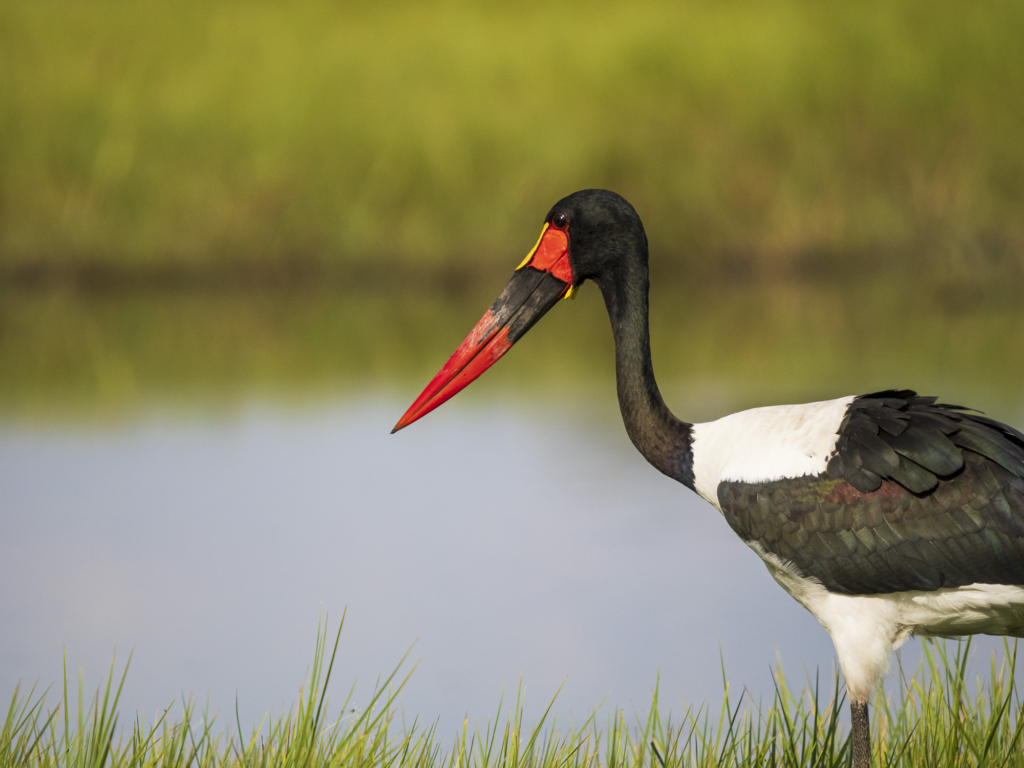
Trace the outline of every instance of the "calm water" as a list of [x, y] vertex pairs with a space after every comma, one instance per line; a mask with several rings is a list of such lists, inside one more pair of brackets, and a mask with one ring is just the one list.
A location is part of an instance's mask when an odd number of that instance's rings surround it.
[[[453, 733], [465, 715], [484, 721], [523, 679], [529, 718], [536, 718], [564, 679], [556, 711], [582, 720], [598, 704], [645, 707], [658, 674], [666, 708], [721, 699], [721, 655], [732, 686], [771, 695], [771, 667], [780, 656], [795, 683], [818, 667], [827, 678], [834, 662], [830, 640], [813, 618], [783, 593], [709, 505], [649, 467], [628, 443], [609, 399], [566, 406], [567, 396], [556, 392], [540, 401], [457, 400], [398, 436], [387, 433], [407, 402], [363, 396], [298, 408], [253, 403], [228, 414], [146, 412], [120, 424], [0, 428], [0, 500], [3, 506], [0, 570], [0, 698], [18, 682], [59, 683], [63, 648], [71, 674], [83, 667], [89, 689], [105, 674], [115, 647], [120, 661], [134, 650], [123, 706], [151, 717], [183, 694], [206, 698], [228, 725], [237, 699], [244, 724], [293, 702], [310, 663], [318, 618], [327, 613], [332, 625], [349, 609], [332, 695], [337, 703], [355, 679], [357, 706], [410, 646], [419, 666], [401, 699], [407, 714], [440, 719], [441, 733]], [[903, 660], [916, 665], [916, 640]]]
[[[484, 720], [523, 678], [529, 717], [537, 717], [564, 679], [556, 711], [582, 719], [598, 704], [645, 707], [659, 673], [666, 707], [721, 701], [721, 656], [733, 686], [771, 694], [771, 667], [780, 655], [792, 679], [832, 670], [833, 652], [825, 631], [773, 583], [763, 567], [707, 504], [648, 466], [629, 444], [616, 412], [609, 323], [596, 289], [558, 307], [497, 367], [456, 400], [399, 435], [388, 435], [395, 420], [493, 299], [499, 286], [472, 288], [462, 300], [422, 297], [410, 289], [373, 296], [322, 293], [100, 296], [0, 294], [0, 701], [21, 681], [59, 682], [63, 648], [72, 674], [83, 667], [90, 690], [105, 674], [115, 647], [121, 661], [134, 649], [123, 709], [152, 715], [182, 695], [209, 696], [210, 708], [252, 722], [293, 702], [310, 664], [318, 618], [349, 613], [333, 690], [336, 701], [356, 679], [357, 706], [410, 648], [419, 666], [402, 698], [407, 714], [440, 720], [442, 733], [453, 731], [466, 715]], [[753, 405], [816, 399], [903, 385], [983, 408], [996, 418], [1024, 425], [1024, 304], [1010, 292], [974, 293], [886, 281], [871, 286], [717, 285], [698, 292], [652, 288], [652, 334], [655, 362], [669, 402], [684, 417], [700, 421]], [[914, 667], [916, 644], [903, 657]]]

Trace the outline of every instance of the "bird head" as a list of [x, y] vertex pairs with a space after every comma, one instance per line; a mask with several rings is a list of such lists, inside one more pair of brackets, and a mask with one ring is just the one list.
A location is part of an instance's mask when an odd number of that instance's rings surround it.
[[573, 298], [582, 283], [590, 278], [598, 284], [607, 297], [611, 286], [626, 284], [628, 275], [638, 266], [646, 267], [646, 238], [638, 214], [624, 198], [607, 190], [592, 189], [577, 192], [558, 201], [546, 215], [538, 242], [518, 267], [499, 296], [466, 338], [397, 423], [392, 432], [402, 429], [441, 405], [468, 385], [499, 359], [546, 313], [562, 298]]
[[566, 231], [569, 237], [569, 256], [575, 288], [587, 280], [592, 280], [602, 286], [625, 282], [627, 274], [639, 265], [638, 260], [646, 267], [646, 236], [640, 219], [634, 208], [621, 196], [608, 190], [592, 189], [577, 192], [562, 199], [552, 207], [545, 220], [553, 225], [567, 221]]

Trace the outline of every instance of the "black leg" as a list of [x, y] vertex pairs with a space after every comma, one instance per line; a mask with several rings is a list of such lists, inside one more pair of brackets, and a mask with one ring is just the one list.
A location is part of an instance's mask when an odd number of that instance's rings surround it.
[[852, 738], [853, 768], [870, 768], [870, 754], [871, 750], [869, 716], [868, 705], [866, 701], [862, 702], [851, 700], [850, 704], [851, 708]]

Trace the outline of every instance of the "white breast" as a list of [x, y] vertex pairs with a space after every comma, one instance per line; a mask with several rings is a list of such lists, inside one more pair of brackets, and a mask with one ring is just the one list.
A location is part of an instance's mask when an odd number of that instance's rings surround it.
[[838, 438], [837, 432], [850, 402], [855, 398], [851, 396], [834, 400], [806, 404], [763, 407], [735, 413], [715, 421], [693, 425], [693, 452], [695, 488], [700, 495], [718, 508], [717, 488], [722, 481], [762, 482], [785, 478], [822, 474]]

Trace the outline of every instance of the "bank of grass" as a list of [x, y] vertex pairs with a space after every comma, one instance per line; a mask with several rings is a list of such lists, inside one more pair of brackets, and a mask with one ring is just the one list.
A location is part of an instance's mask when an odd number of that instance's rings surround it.
[[614, 188], [634, 201], [648, 225], [655, 257], [695, 269], [771, 272], [930, 269], [967, 281], [983, 272], [1020, 275], [1024, 259], [1024, 45], [1024, 6], [1015, 0], [882, 2], [647, 0], [635, 3], [443, 0], [435, 3], [393, 2], [185, 0], [140, 4], [116, 0], [11, 0], [0, 4], [0, 280], [15, 283], [91, 270], [198, 275], [228, 265], [343, 269], [358, 263], [470, 267], [504, 273], [532, 243], [547, 206], [564, 194], [590, 185]]
[[[169, 707], [153, 724], [125, 720], [117, 707], [127, 668], [118, 680], [112, 667], [105, 686], [86, 704], [80, 682], [74, 714], [65, 673], [62, 699], [50, 710], [43, 692], [15, 690], [0, 732], [0, 766], [23, 768], [163, 768], [172, 766], [210, 768], [290, 767], [427, 768], [690, 768], [773, 767], [820, 768], [850, 765], [851, 756], [844, 696], [838, 679], [825, 691], [818, 684], [793, 692], [779, 668], [773, 700], [766, 704], [726, 686], [721, 707], [683, 707], [670, 714], [660, 703], [656, 686], [648, 712], [616, 710], [602, 726], [594, 714], [582, 724], [559, 723], [552, 702], [536, 724], [525, 724], [520, 700], [482, 725], [465, 723], [453, 739], [430, 724], [397, 716], [396, 701], [411, 673], [400, 675], [401, 663], [376, 689], [370, 700], [357, 710], [347, 698], [340, 708], [332, 708], [326, 694], [342, 629], [330, 647], [325, 633], [319, 632], [311, 672], [294, 707], [247, 730], [236, 717], [229, 727], [186, 701], [176, 716]], [[880, 690], [872, 708], [874, 765], [911, 767], [1024, 766], [1024, 709], [1015, 683], [1016, 645], [1007, 644], [1002, 659], [993, 657], [987, 678], [969, 682], [970, 641], [949, 648], [944, 644], [926, 644], [921, 668], [892, 695]]]

